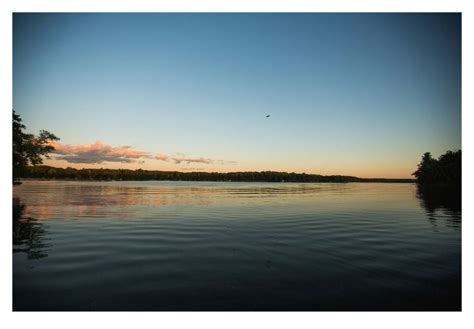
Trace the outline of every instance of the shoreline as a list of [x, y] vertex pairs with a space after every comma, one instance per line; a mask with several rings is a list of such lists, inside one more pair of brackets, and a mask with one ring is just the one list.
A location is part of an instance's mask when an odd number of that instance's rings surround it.
[[26, 181], [60, 181], [83, 182], [204, 182], [211, 183], [215, 182], [224, 183], [264, 183], [287, 184], [300, 183], [309, 184], [313, 183], [336, 184], [359, 183], [391, 183], [416, 184], [416, 180], [412, 179], [390, 179], [384, 178], [366, 179], [362, 178], [357, 181], [339, 181], [341, 182], [333, 181], [248, 181], [242, 180], [238, 181], [226, 180], [183, 180], [149, 179], [145, 180], [129, 179], [83, 179], [61, 178], [42, 178], [28, 177], [26, 178], [20, 178], [17, 184], [13, 185], [21, 185], [21, 182]]
[[257, 182], [290, 183], [347, 183], [351, 182], [380, 183], [415, 183], [416, 179], [406, 178], [362, 178], [354, 176], [338, 175], [323, 175], [291, 172], [265, 171], [257, 171], [227, 172], [223, 173], [217, 172], [191, 172], [148, 170], [138, 169], [134, 170], [124, 169], [95, 169], [87, 168], [77, 169], [69, 167], [65, 168], [52, 167], [51, 166], [29, 166], [19, 175], [18, 179], [55, 179], [77, 181], [184, 181], [231, 182]]

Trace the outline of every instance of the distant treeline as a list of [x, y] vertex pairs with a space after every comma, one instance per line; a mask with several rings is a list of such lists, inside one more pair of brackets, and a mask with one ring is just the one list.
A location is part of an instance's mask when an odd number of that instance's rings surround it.
[[431, 154], [427, 151], [423, 156], [417, 170], [413, 174], [416, 178], [419, 185], [431, 185], [435, 184], [450, 185], [456, 185], [461, 186], [462, 176], [462, 167], [461, 163], [462, 161], [461, 150], [456, 151], [448, 151], [437, 159], [432, 158]]
[[117, 169], [90, 169], [58, 168], [40, 165], [42, 166], [28, 166], [21, 177], [26, 178], [58, 179], [79, 180], [110, 180], [137, 181], [158, 180], [181, 181], [226, 181], [249, 182], [356, 182], [382, 182], [411, 183], [416, 181], [411, 179], [361, 178], [350, 176], [343, 176], [337, 175], [329, 176], [301, 173], [293, 173], [269, 171], [253, 172], [231, 172], [227, 173], [209, 172], [154, 171], [138, 169], [137, 170]]

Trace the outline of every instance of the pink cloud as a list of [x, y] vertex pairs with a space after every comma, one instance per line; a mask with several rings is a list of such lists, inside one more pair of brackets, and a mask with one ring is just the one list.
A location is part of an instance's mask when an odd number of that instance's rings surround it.
[[56, 149], [52, 152], [57, 160], [64, 160], [71, 163], [90, 163], [88, 164], [107, 162], [136, 163], [144, 164], [144, 159], [155, 159], [161, 161], [172, 161], [176, 164], [186, 163], [187, 164], [193, 163], [210, 164], [216, 163], [222, 165], [226, 163], [224, 160], [214, 160], [202, 157], [188, 157], [184, 154], [178, 153], [172, 156], [162, 153], [157, 153], [153, 155], [149, 152], [134, 149], [130, 146], [122, 146], [116, 147], [102, 143], [100, 140], [92, 144], [62, 144], [54, 141], [50, 144]]
[[154, 158], [161, 161], [169, 161], [170, 158], [171, 157], [167, 155], [162, 153], [157, 153], [159, 154], [156, 154]]
[[141, 158], [151, 158], [150, 153], [133, 149], [129, 146], [114, 147], [109, 145], [104, 144], [97, 140], [94, 144], [81, 144], [73, 145], [54, 142], [51, 144], [55, 149], [53, 153], [57, 154], [56, 159], [63, 160], [73, 163], [100, 163], [108, 161], [109, 162], [121, 162], [126, 163], [135, 162]]

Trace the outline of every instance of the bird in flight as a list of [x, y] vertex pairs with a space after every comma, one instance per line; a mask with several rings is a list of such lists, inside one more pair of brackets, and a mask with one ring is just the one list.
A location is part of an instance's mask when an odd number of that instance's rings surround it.
[[267, 116], [266, 114], [266, 118], [269, 118], [270, 117], [269, 113]]

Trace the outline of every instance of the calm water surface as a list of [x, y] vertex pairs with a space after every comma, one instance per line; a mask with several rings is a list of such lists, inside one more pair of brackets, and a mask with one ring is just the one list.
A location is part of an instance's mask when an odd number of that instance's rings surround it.
[[414, 184], [341, 184], [162, 182], [99, 182], [27, 181], [14, 187], [13, 252], [13, 310], [461, 310], [461, 210], [459, 202], [419, 192]]

